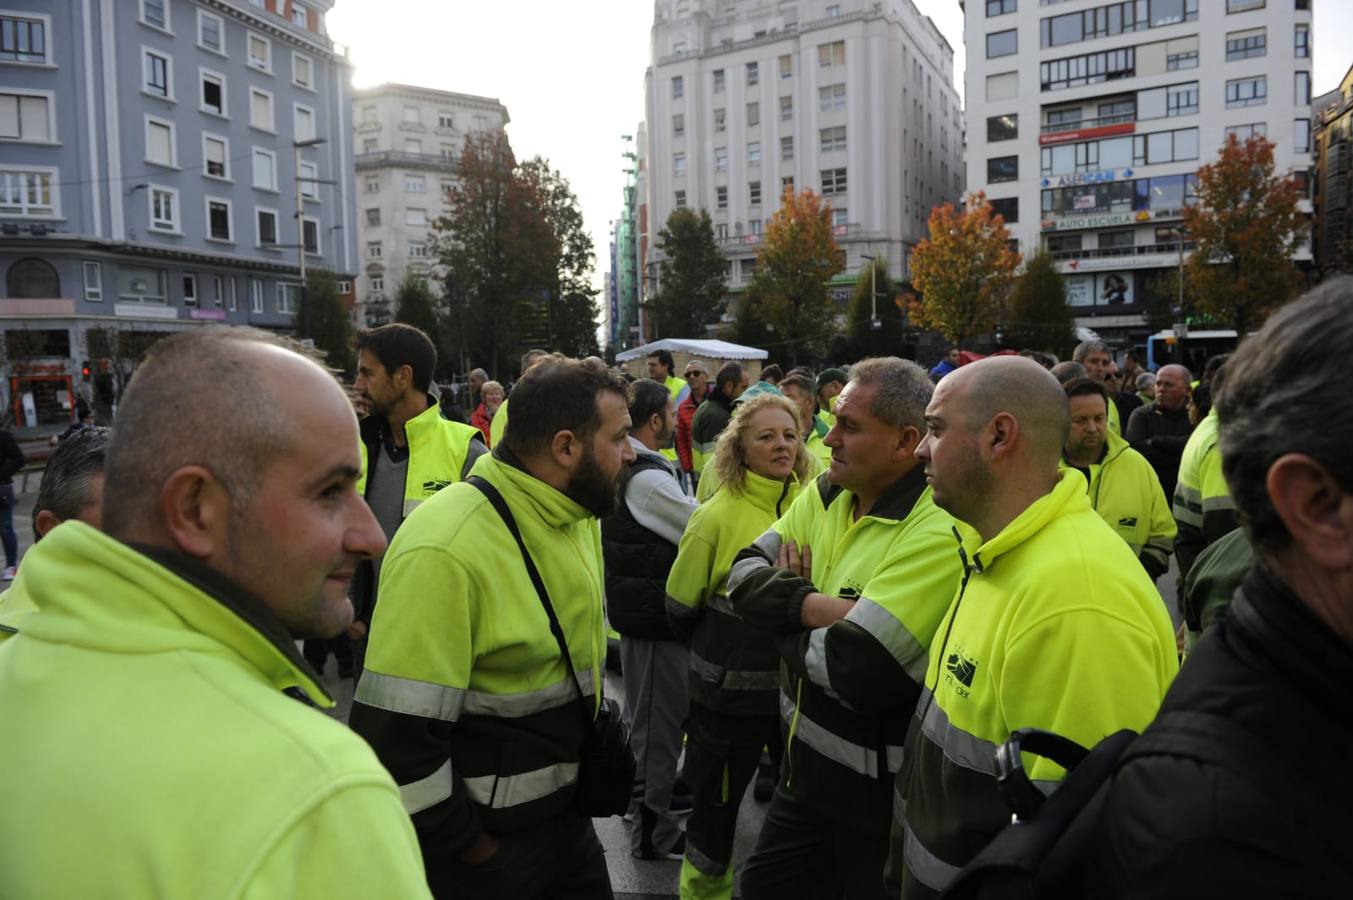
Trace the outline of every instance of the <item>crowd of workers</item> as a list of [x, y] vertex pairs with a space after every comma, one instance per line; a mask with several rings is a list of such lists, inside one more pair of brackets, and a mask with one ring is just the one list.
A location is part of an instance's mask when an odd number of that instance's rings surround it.
[[[1290, 304], [1199, 377], [1174, 364], [1148, 374], [1089, 340], [1065, 363], [1038, 352], [966, 361], [951, 353], [932, 371], [893, 356], [817, 372], [687, 362], [679, 378], [670, 353], [651, 354], [646, 378], [625, 378], [602, 363], [533, 350], [509, 396], [480, 369], [470, 374], [473, 415], [448, 417], [432, 381], [436, 350], [417, 328], [392, 324], [361, 334], [353, 399], [322, 367], [258, 330], [211, 326], [157, 343], [131, 380], [113, 427], [72, 430], [48, 461], [33, 513], [34, 543], [0, 602], [0, 896], [610, 898], [608, 867], [587, 806], [615, 767], [602, 753], [608, 635], [616, 635], [633, 776], [627, 820], [635, 859], [679, 859], [683, 898], [745, 897], [939, 897], [1011, 822], [1012, 796], [997, 757], [1014, 731], [1041, 728], [1089, 749], [1122, 728], [1145, 734], [1117, 769], [1082, 865], [1085, 897], [1330, 897], [1353, 895], [1348, 859], [1353, 653], [1353, 408], [1336, 360], [1353, 341], [1353, 279], [1337, 279]], [[333, 703], [317, 671], [332, 649], [356, 680], [348, 724], [322, 714]], [[749, 784], [769, 807], [750, 858], [733, 859], [738, 810]], [[1015, 754], [1039, 801], [1068, 775], [1048, 758]], [[1180, 595], [1164, 600], [1154, 585], [1176, 558]]]

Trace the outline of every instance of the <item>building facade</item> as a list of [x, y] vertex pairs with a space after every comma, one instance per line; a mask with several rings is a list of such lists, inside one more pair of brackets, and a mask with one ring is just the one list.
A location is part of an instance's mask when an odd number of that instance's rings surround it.
[[750, 282], [764, 231], [786, 189], [818, 191], [830, 203], [837, 241], [847, 256], [840, 290], [847, 296], [863, 255], [886, 257], [893, 277], [907, 278], [910, 250], [925, 234], [928, 215], [934, 204], [958, 199], [962, 145], [960, 105], [953, 81], [953, 51], [930, 19], [920, 14], [910, 0], [657, 0], [652, 37], [652, 64], [646, 75], [646, 251], [643, 255], [645, 292], [655, 289], [660, 252], [655, 239], [674, 207], [689, 206], [708, 210], [729, 262], [729, 289], [736, 294]]
[[1161, 296], [1166, 275], [1179, 266], [1190, 246], [1179, 228], [1185, 206], [1194, 202], [1198, 167], [1212, 160], [1228, 138], [1262, 134], [1275, 143], [1276, 167], [1308, 182], [1311, 159], [1311, 16], [1309, 0], [1124, 0], [1108, 3], [1079, 0], [969, 0], [965, 3], [967, 176], [969, 190], [984, 190], [1027, 256], [1041, 246], [1050, 251], [1064, 274], [1076, 321], [1125, 346], [1142, 345], [1149, 333], [1143, 308]]
[[349, 84], [347, 53], [328, 39], [323, 22], [332, 0], [200, 0], [59, 0], [10, 0], [0, 12], [0, 271], [5, 272], [0, 319], [5, 334], [6, 400], [18, 426], [58, 425], [71, 419], [76, 395], [106, 412], [139, 353], [162, 334], [205, 322], [229, 322], [291, 331], [300, 294], [302, 245], [307, 267], [334, 272], [345, 292], [356, 269]]
[[494, 99], [400, 84], [387, 84], [354, 92], [352, 113], [358, 198], [357, 223], [362, 276], [357, 280], [357, 324], [375, 325], [390, 321], [393, 314], [393, 300], [407, 272], [424, 279], [436, 294], [441, 293], [431, 249], [432, 223], [448, 212], [447, 199], [466, 138], [503, 129], [509, 120], [506, 108]]
[[1314, 251], [1317, 268], [1323, 272], [1353, 272], [1353, 245], [1349, 242], [1353, 234], [1353, 66], [1345, 75], [1337, 89], [1320, 96], [1313, 103], [1315, 155], [1314, 183], [1315, 203]]

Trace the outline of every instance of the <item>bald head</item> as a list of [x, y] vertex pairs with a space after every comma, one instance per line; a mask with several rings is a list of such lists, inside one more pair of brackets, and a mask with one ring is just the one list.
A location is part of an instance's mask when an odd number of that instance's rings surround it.
[[999, 356], [977, 361], [952, 372], [942, 380], [941, 387], [953, 393], [964, 423], [972, 431], [979, 431], [1000, 413], [1007, 413], [1018, 422], [1020, 439], [1027, 447], [1031, 462], [1056, 467], [1069, 430], [1069, 416], [1066, 396], [1059, 381], [1047, 370], [1032, 360], [1015, 356]]
[[144, 538], [155, 521], [159, 491], [171, 474], [186, 466], [202, 466], [227, 488], [236, 512], [248, 507], [263, 470], [294, 443], [294, 407], [313, 404], [352, 416], [349, 404], [334, 379], [314, 362], [283, 347], [276, 337], [256, 329], [213, 326], [175, 334], [155, 345], [137, 370], [120, 403], [116, 429], [109, 445], [105, 467], [104, 526], [109, 535], [123, 539]]

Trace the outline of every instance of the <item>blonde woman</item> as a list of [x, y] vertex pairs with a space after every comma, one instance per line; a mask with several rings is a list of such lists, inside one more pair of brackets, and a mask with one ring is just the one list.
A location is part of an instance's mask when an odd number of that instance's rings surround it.
[[816, 464], [803, 443], [797, 407], [780, 395], [764, 394], [742, 404], [718, 439], [714, 455], [704, 471], [717, 479], [718, 491], [691, 516], [667, 582], [667, 614], [675, 633], [691, 644], [690, 703], [684, 776], [693, 790], [693, 809], [687, 828], [687, 844], [681, 872], [681, 897], [731, 897], [733, 878], [731, 859], [737, 812], [744, 791], [755, 772], [764, 747], [779, 745], [778, 654], [771, 635], [748, 628], [733, 612], [726, 595], [726, 579], [734, 557], [775, 523], [816, 470]]

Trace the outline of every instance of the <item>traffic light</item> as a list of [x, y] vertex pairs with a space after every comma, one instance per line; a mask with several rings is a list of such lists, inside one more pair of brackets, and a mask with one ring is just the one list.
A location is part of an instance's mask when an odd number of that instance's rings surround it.
[[84, 380], [88, 380], [91, 376], [91, 367], [87, 364], [82, 366], [81, 375]]

